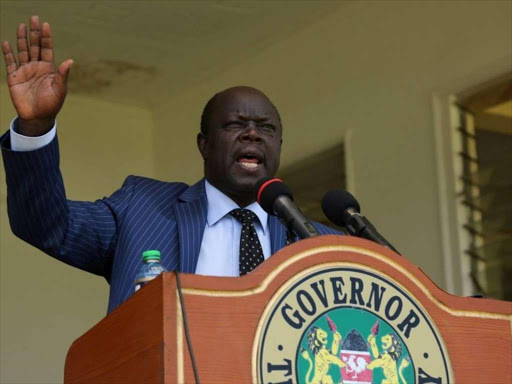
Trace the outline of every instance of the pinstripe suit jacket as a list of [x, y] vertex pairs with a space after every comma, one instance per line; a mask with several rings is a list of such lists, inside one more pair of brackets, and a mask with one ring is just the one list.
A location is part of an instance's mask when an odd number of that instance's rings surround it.
[[[141, 253], [151, 248], [160, 250], [164, 267], [170, 271], [177, 269], [185, 273], [194, 273], [196, 267], [207, 216], [207, 202], [203, 179], [191, 187], [183, 183], [169, 183], [141, 177], [129, 176], [121, 188], [109, 197], [93, 202], [84, 202], [67, 200], [59, 165], [58, 138], [42, 148], [28, 152], [16, 152], [10, 150], [9, 132], [0, 139], [8, 189], [8, 211], [10, 223], [14, 234], [48, 254], [68, 264], [105, 277], [110, 284], [108, 314], [133, 293], [134, 278], [141, 265]], [[272, 255], [285, 245], [286, 231], [275, 216], [269, 216]], [[323, 234], [339, 232], [315, 222], [316, 229]]]

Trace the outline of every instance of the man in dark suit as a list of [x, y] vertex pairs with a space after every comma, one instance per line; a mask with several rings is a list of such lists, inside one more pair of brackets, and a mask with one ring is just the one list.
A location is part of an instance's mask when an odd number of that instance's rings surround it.
[[[204, 161], [205, 178], [192, 186], [181, 183], [171, 183], [133, 176], [128, 177], [122, 187], [110, 197], [94, 202], [67, 201], [59, 165], [59, 156], [55, 122], [66, 95], [66, 86], [72, 60], [66, 60], [56, 69], [53, 62], [53, 45], [49, 23], [41, 24], [37, 16], [32, 16], [30, 28], [30, 49], [26, 28], [22, 23], [18, 29], [18, 63], [8, 42], [3, 42], [2, 47], [7, 67], [9, 91], [18, 116], [13, 122], [9, 131], [0, 138], [8, 188], [8, 210], [12, 230], [19, 237], [63, 262], [105, 277], [110, 284], [109, 313], [133, 293], [134, 277], [140, 267], [142, 252], [149, 249], [161, 250], [163, 266], [169, 270], [221, 276], [237, 276], [242, 273], [241, 253], [245, 223], [232, 212], [239, 211], [254, 217], [248, 227], [257, 234], [261, 259], [255, 266], [285, 245], [286, 231], [274, 216], [268, 216], [255, 201], [255, 184], [261, 178], [274, 176], [279, 167], [282, 132], [281, 122], [277, 109], [261, 91], [248, 87], [233, 87], [217, 94], [207, 104], [203, 113], [197, 144]], [[337, 232], [327, 227], [315, 223], [318, 232], [324, 234]]]

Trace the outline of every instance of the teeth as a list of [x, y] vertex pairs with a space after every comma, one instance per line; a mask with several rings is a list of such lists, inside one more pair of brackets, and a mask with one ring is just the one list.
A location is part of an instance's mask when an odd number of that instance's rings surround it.
[[242, 162], [239, 164], [241, 164], [246, 167], [252, 169], [256, 168], [259, 165], [256, 163]]

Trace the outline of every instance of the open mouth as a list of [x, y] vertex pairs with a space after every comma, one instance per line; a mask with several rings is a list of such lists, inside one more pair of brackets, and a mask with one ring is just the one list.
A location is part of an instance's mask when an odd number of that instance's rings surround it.
[[262, 162], [262, 158], [258, 154], [250, 153], [243, 153], [237, 160], [238, 164], [239, 164], [244, 168], [248, 170], [254, 170], [258, 168]]

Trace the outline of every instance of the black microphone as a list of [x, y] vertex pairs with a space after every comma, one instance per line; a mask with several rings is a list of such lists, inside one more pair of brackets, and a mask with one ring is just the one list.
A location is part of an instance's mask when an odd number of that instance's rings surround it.
[[327, 218], [335, 224], [346, 228], [351, 235], [364, 238], [380, 244], [400, 254], [383, 236], [379, 234], [375, 227], [372, 225], [368, 219], [360, 214], [360, 206], [354, 196], [348, 192], [340, 189], [341, 190], [332, 190], [326, 193], [322, 200], [322, 209]]
[[289, 188], [280, 179], [274, 178], [263, 178], [256, 184], [257, 190], [257, 200], [261, 207], [270, 215], [277, 215], [283, 225], [289, 230], [302, 239], [317, 236], [319, 235], [313, 226], [296, 205], [293, 201], [293, 196]]

